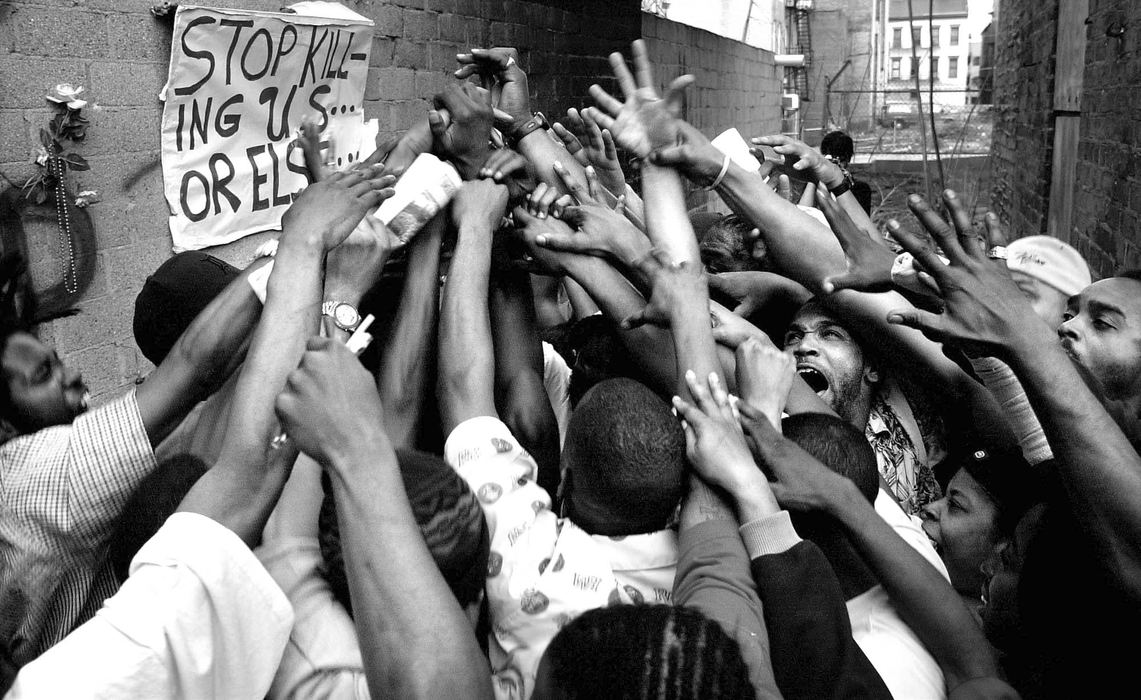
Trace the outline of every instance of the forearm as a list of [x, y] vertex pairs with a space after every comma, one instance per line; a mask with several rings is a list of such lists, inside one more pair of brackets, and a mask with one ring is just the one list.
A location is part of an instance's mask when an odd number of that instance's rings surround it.
[[494, 377], [494, 358], [488, 306], [488, 293], [492, 231], [487, 226], [466, 221], [461, 227], [446, 283], [441, 314], [438, 349], [439, 363], [437, 392], [444, 435], [465, 420], [480, 415], [497, 416], [493, 397]]
[[[602, 258], [580, 255], [569, 257], [566, 266], [569, 276], [579, 283], [598, 304], [603, 314], [616, 323], [644, 309], [645, 300], [622, 274]], [[650, 326], [642, 326], [628, 330], [618, 329], [618, 333], [626, 350], [640, 367], [654, 382], [658, 390], [667, 394], [675, 391], [678, 380], [672, 342], [668, 331]]]
[[432, 219], [421, 233], [409, 244], [408, 263], [400, 304], [394, 321], [386, 336], [377, 376], [377, 384], [382, 403], [388, 410], [386, 429], [393, 444], [398, 447], [411, 447], [420, 424], [425, 394], [434, 364], [437, 331], [436, 318], [439, 307], [439, 248], [446, 225], [446, 217], [442, 214]]
[[535, 331], [535, 314], [528, 273], [520, 271], [508, 271], [497, 274], [490, 293], [490, 307], [495, 354], [495, 392], [498, 412], [511, 431], [535, 458], [540, 470], [535, 480], [550, 493], [556, 492], [559, 481], [559, 438], [558, 425], [543, 385], [543, 354], [541, 342]]
[[1141, 577], [1141, 484], [1141, 460], [1128, 439], [1087, 386], [1055, 338], [1043, 327], [1039, 332], [1031, 335], [1011, 352], [1009, 361], [1022, 383], [1054, 453], [1057, 472], [1064, 488], [1070, 510], [1081, 525], [1109, 575], [1121, 582], [1126, 590], [1134, 590]]
[[689, 485], [688, 492], [683, 501], [679, 521], [679, 531], [686, 531], [704, 522], [712, 520], [728, 520], [733, 522], [734, 529], [739, 526], [736, 515], [731, 506], [720, 494], [707, 484], [698, 476], [691, 474], [688, 481]]
[[362, 440], [368, 449], [330, 468], [357, 631], [371, 696], [408, 698], [491, 697], [490, 672], [469, 623], [429, 553], [412, 512], [391, 446], [381, 436]]
[[262, 305], [248, 282], [251, 273], [268, 263], [269, 259], [259, 259], [253, 263], [212, 300], [183, 333], [160, 365], [136, 391], [136, 397], [152, 445], [158, 445], [182, 420], [198, 402], [208, 397], [224, 384], [245, 357], [251, 332], [262, 312]]
[[564, 181], [554, 169], [554, 162], [558, 162], [563, 166], [568, 177], [576, 182], [585, 186], [587, 181], [584, 167], [559, 143], [555, 141], [545, 129], [537, 129], [518, 141], [517, 149], [528, 161], [537, 179], [556, 189], [563, 194], [569, 193]]
[[846, 260], [838, 242], [827, 228], [772, 191], [757, 174], [748, 172], [732, 163], [725, 177], [716, 191], [734, 212], [757, 227], [763, 234], [767, 249], [784, 274], [815, 293], [820, 293], [820, 284], [826, 275], [845, 272]]
[[578, 320], [592, 315], [599, 311], [598, 306], [586, 291], [576, 282], [571, 278], [564, 278], [562, 283], [571, 305], [574, 320]]
[[687, 371], [693, 371], [700, 381], [704, 382], [711, 374], [717, 374], [722, 386], [727, 386], [716, 353], [716, 345], [713, 339], [708, 311], [708, 297], [690, 300], [672, 310], [671, 327], [678, 375], [677, 394], [688, 400], [689, 396], [688, 386], [684, 378]]
[[984, 634], [961, 599], [946, 579], [911, 546], [898, 536], [850, 481], [844, 480], [844, 488], [834, 495], [835, 506], [831, 510], [846, 529], [850, 539], [889, 595], [896, 610], [940, 665], [946, 678], [947, 687], [952, 688], [972, 678], [997, 677], [997, 663]]
[[288, 375], [297, 365], [307, 339], [315, 330], [320, 297], [320, 281], [324, 250], [319, 241], [295, 236], [284, 236], [278, 251], [273, 272], [270, 276], [263, 318], [254, 333], [249, 352], [236, 386], [229, 425], [224, 439], [218, 464], [198, 482], [181, 504], [179, 510], [201, 513], [226, 526], [251, 545], [257, 541], [285, 482], [296, 451], [290, 448], [275, 450], [269, 446], [278, 427], [274, 412], [274, 403]]
[[690, 224], [685, 204], [685, 194], [680, 175], [672, 168], [657, 166], [645, 160], [642, 171], [646, 230], [652, 245], [666, 252], [675, 263], [688, 262], [700, 265], [700, 257], [696, 237]]

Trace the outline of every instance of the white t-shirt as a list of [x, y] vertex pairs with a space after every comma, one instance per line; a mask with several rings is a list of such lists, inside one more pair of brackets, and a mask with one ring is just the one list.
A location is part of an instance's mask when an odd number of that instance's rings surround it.
[[532, 457], [523, 449], [505, 424], [495, 417], [483, 416], [467, 420], [454, 429], [445, 443], [445, 459], [475, 492], [488, 523], [490, 534], [489, 570], [486, 591], [492, 629], [490, 651], [495, 697], [524, 700], [532, 695], [538, 663], [548, 644], [564, 625], [585, 611], [619, 603], [670, 603], [678, 556], [677, 534], [671, 530], [615, 538], [590, 534], [552, 512], [550, 496], [533, 481], [538, 469]]
[[93, 617], [22, 669], [6, 699], [35, 698], [262, 698], [268, 690], [292, 627], [293, 615], [287, 599], [245, 544], [232, 531], [203, 515], [182, 512], [173, 514], [132, 560], [130, 577]]

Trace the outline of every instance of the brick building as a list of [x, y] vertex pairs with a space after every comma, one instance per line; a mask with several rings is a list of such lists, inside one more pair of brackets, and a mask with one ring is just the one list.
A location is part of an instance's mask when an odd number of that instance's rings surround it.
[[1141, 266], [1141, 5], [1133, 0], [999, 0], [996, 13], [994, 84], [995, 126], [991, 159], [994, 208], [1016, 236], [1048, 233], [1071, 243], [1087, 258], [1096, 276], [1107, 276], [1122, 266]]
[[[135, 347], [130, 328], [134, 299], [147, 275], [171, 254], [159, 155], [160, 91], [165, 83], [171, 44], [171, 19], [152, 15], [153, 0], [87, 0], [64, 4], [51, 0], [10, 0], [0, 3], [0, 174], [0, 228], [5, 246], [26, 246], [33, 286], [81, 309], [78, 315], [43, 324], [39, 331], [66, 361], [82, 369], [97, 400], [122, 391], [151, 368]], [[628, 52], [631, 41], [645, 34], [663, 84], [681, 72], [694, 72], [700, 81], [690, 100], [688, 117], [710, 135], [735, 124], [750, 134], [775, 132], [779, 127], [779, 76], [769, 52], [640, 13], [638, 3], [582, 0], [570, 6], [557, 0], [343, 0], [343, 4], [376, 22], [365, 101], [366, 117], [379, 119], [384, 130], [399, 131], [424, 114], [428, 99], [450, 81], [456, 53], [471, 47], [498, 45], [518, 46], [529, 73], [534, 107], [552, 115], [588, 102], [587, 89], [595, 80], [612, 87], [606, 55], [615, 50]], [[66, 82], [85, 86], [90, 103], [83, 114], [91, 120], [88, 137], [77, 149], [90, 163], [90, 171], [68, 174], [70, 190], [99, 190], [101, 201], [78, 213], [90, 235], [77, 241], [78, 290], [71, 295], [60, 284], [65, 259], [54, 215], [21, 207], [18, 185], [34, 171], [28, 155], [39, 143], [38, 133], [52, 113], [43, 97], [53, 85]], [[258, 234], [209, 252], [243, 266], [266, 234]], [[216, 6], [275, 11], [283, 0], [221, 0]]]

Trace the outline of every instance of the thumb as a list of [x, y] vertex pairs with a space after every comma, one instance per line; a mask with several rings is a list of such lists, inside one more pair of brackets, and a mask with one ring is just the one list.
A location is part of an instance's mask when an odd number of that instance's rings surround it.
[[674, 166], [685, 165], [691, 162], [691, 157], [689, 147], [684, 144], [682, 145], [672, 146], [657, 150], [651, 153], [650, 158], [651, 162], [660, 166]]
[[903, 309], [897, 309], [889, 312], [886, 319], [889, 323], [914, 328], [933, 338], [944, 338], [948, 335], [943, 327], [944, 321], [941, 316], [912, 307]]

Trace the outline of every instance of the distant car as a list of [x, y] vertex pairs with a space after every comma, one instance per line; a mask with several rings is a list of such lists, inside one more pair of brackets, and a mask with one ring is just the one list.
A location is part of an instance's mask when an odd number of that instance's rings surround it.
[[895, 103], [883, 105], [879, 118], [879, 124], [884, 127], [891, 127], [895, 126], [900, 128], [910, 126], [916, 123], [918, 115], [917, 107], [912, 103]]

